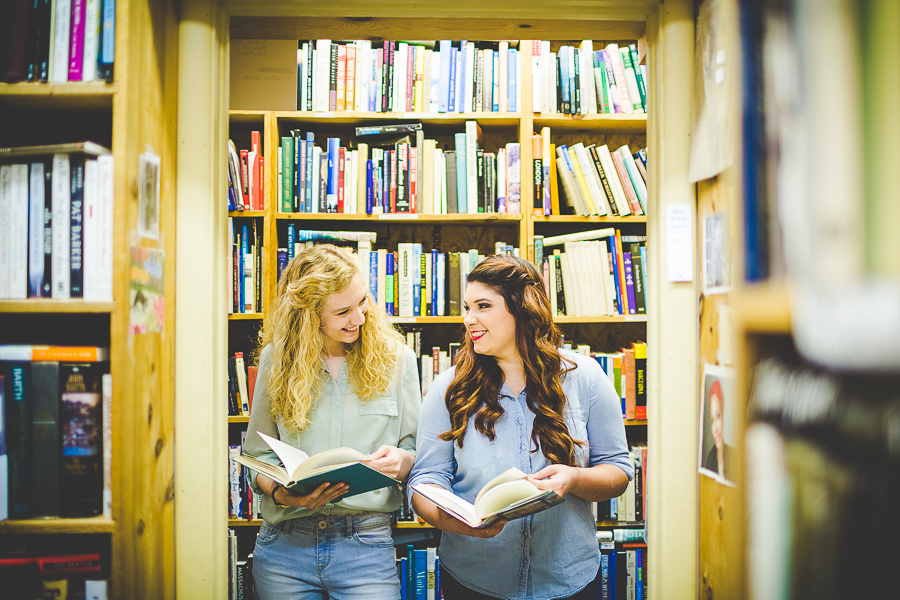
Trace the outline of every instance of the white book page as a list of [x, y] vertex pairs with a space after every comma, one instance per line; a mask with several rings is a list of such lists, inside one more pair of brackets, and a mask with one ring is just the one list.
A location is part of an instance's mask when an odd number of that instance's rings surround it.
[[309, 459], [309, 455], [303, 451], [261, 432], [257, 432], [258, 434], [275, 453], [284, 465], [287, 473], [292, 480], [296, 478], [294, 475], [305, 461]]
[[450, 492], [442, 488], [429, 485], [412, 485], [412, 489], [444, 510], [466, 522], [473, 527], [477, 526], [480, 520], [476, 515], [475, 506]]
[[530, 482], [524, 479], [509, 481], [496, 486], [486, 491], [483, 496], [476, 501], [476, 514], [479, 520], [489, 515], [527, 499], [544, 493]]

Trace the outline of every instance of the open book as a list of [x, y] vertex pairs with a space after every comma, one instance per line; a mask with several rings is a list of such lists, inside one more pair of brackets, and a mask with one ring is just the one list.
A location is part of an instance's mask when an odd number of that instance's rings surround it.
[[350, 489], [346, 494], [332, 501], [337, 502], [344, 498], [401, 483], [365, 464], [371, 460], [367, 456], [352, 448], [342, 447], [329, 450], [310, 456], [305, 452], [263, 433], [257, 433], [274, 452], [282, 464], [276, 465], [246, 454], [231, 458], [236, 462], [260, 472], [295, 492], [306, 494], [325, 482], [333, 483], [346, 482]]
[[498, 519], [516, 519], [540, 512], [563, 502], [565, 499], [552, 490], [541, 490], [525, 479], [526, 475], [517, 468], [511, 468], [489, 481], [479, 492], [473, 504], [442, 488], [419, 484], [411, 486], [413, 490], [432, 502], [445, 512], [474, 528], [485, 528]]

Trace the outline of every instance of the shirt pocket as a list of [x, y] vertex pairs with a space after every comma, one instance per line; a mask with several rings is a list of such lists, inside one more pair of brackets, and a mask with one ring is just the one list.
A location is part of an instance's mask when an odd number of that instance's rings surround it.
[[372, 442], [368, 447], [363, 443], [357, 448], [365, 453], [372, 453], [382, 445], [397, 446], [399, 426], [396, 422], [399, 417], [398, 397], [385, 395], [375, 397], [367, 402], [359, 401], [358, 408], [359, 421], [357, 427], [362, 436], [357, 442], [368, 441]]
[[589, 465], [590, 451], [590, 447], [587, 430], [586, 420], [581, 408], [570, 410], [570, 435], [574, 440], [583, 442], [583, 445], [575, 444], [575, 455], [577, 467], [586, 467]]
[[[468, 475], [481, 472], [485, 469], [495, 465], [501, 460], [501, 436], [496, 423], [495, 430], [496, 435], [494, 441], [489, 440], [488, 437], [478, 432], [474, 425], [474, 421], [470, 420], [461, 447], [458, 443], [454, 445], [454, 453], [458, 471], [458, 478], [463, 479]], [[510, 466], [515, 466], [517, 457], [514, 447], [508, 452], [511, 462]]]

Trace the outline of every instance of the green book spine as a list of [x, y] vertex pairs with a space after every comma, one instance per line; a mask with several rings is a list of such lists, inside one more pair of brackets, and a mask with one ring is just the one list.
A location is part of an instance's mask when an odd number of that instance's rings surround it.
[[289, 136], [281, 138], [282, 144], [282, 199], [281, 212], [289, 213], [293, 211], [293, 192], [294, 170], [294, 138]]

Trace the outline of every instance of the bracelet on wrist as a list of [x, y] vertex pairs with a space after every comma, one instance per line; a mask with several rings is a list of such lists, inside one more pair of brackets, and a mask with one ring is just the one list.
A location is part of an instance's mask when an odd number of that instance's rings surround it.
[[281, 508], [292, 508], [289, 506], [281, 503], [276, 499], [276, 495], [278, 490], [284, 487], [281, 483], [276, 483], [275, 487], [273, 488], [271, 496], [274, 503], [276, 507]]

